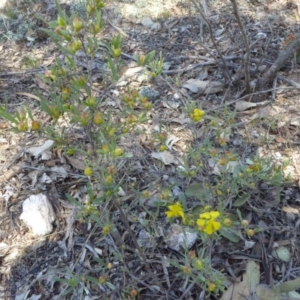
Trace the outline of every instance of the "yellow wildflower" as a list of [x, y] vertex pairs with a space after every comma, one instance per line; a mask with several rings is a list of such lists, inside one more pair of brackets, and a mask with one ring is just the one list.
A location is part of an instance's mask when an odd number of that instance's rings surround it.
[[200, 214], [198, 221], [197, 219], [197, 224], [200, 230], [203, 231], [209, 235], [213, 234], [214, 232], [219, 230], [221, 226], [221, 223], [215, 220], [220, 216], [220, 213], [217, 211], [209, 211], [211, 212], [207, 212]]
[[195, 108], [191, 114], [191, 117], [193, 121], [197, 122], [201, 120], [205, 115], [205, 112], [204, 111], [197, 108], [196, 109]]
[[169, 205], [168, 207], [169, 211], [166, 211], [165, 214], [166, 214], [168, 218], [177, 217], [182, 217], [180, 218], [185, 219], [184, 214], [181, 203], [178, 202], [173, 205]]

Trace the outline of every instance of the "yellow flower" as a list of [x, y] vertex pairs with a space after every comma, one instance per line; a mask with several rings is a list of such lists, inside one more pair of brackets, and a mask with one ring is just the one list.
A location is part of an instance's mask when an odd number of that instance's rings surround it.
[[217, 211], [209, 211], [211, 212], [207, 212], [200, 214], [198, 221], [197, 219], [197, 224], [200, 230], [203, 231], [209, 235], [213, 234], [214, 232], [219, 230], [221, 226], [221, 223], [215, 220], [220, 216], [220, 213]]
[[191, 117], [193, 121], [197, 122], [201, 120], [205, 115], [205, 112], [204, 111], [197, 108], [196, 109], [195, 108], [191, 114]]
[[181, 217], [182, 219], [186, 218], [184, 216], [183, 208], [182, 210], [182, 205], [178, 202], [173, 205], [169, 205], [168, 207], [169, 211], [165, 212], [168, 218], [177, 217]]

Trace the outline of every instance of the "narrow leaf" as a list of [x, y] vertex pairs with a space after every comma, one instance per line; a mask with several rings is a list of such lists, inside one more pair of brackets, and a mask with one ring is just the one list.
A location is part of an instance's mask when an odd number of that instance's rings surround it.
[[223, 228], [221, 228], [220, 231], [219, 231], [222, 236], [235, 243], [237, 243], [240, 239], [240, 237], [238, 235], [231, 231], [227, 229]]
[[243, 193], [233, 204], [234, 207], [239, 207], [246, 203], [250, 198], [250, 194], [246, 193]]

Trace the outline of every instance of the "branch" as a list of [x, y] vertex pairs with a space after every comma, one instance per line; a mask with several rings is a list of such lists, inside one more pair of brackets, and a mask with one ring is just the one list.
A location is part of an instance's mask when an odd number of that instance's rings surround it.
[[250, 54], [250, 50], [248, 40], [243, 23], [241, 21], [240, 15], [237, 4], [236, 0], [231, 0], [235, 16], [242, 34], [243, 39], [245, 47], [246, 52], [244, 60], [245, 75], [246, 83], [246, 92], [247, 94], [250, 93], [250, 81], [249, 66]]
[[[219, 49], [213, 35], [213, 31], [210, 23], [203, 12], [202, 11], [199, 5], [195, 0], [191, 0], [195, 6], [201, 17], [209, 28], [210, 36], [211, 39], [215, 49], [217, 52], [219, 56], [222, 61], [224, 68], [226, 77], [227, 77], [228, 82], [231, 82], [231, 78], [228, 72], [227, 66], [222, 54]], [[216, 57], [210, 53], [213, 57], [218, 65], [219, 65], [218, 61]], [[208, 53], [210, 51], [203, 45], [202, 45], [205, 49]]]
[[270, 83], [275, 77], [277, 72], [284, 66], [286, 62], [295, 52], [300, 45], [300, 33], [298, 33], [295, 37], [293, 41], [289, 44], [287, 48], [281, 51], [277, 59], [272, 65], [264, 74], [260, 80], [258, 80], [257, 85], [257, 89], [260, 90], [262, 89]]

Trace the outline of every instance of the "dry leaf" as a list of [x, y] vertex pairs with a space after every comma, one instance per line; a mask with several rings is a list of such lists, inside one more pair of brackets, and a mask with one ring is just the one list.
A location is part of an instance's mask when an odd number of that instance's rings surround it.
[[300, 118], [298, 117], [296, 118], [291, 120], [290, 123], [290, 124], [294, 126], [298, 126], [299, 128], [300, 124]]
[[175, 156], [168, 151], [163, 151], [165, 152], [153, 152], [151, 155], [151, 157], [157, 159], [161, 161], [166, 165], [175, 164], [180, 164], [179, 160], [175, 158]]
[[299, 214], [299, 209], [294, 208], [290, 207], [282, 207], [282, 211], [287, 212], [285, 213]]
[[87, 167], [86, 166], [85, 163], [81, 160], [74, 158], [66, 156], [65, 156], [68, 161], [72, 166], [74, 169], [83, 170]]
[[171, 136], [168, 136], [166, 141], [165, 143], [169, 150], [172, 150], [174, 144], [176, 143], [181, 139], [173, 135], [169, 135]]
[[176, 109], [181, 105], [179, 102], [170, 101], [164, 100], [163, 102], [162, 100], [162, 105], [167, 108]]
[[189, 118], [174, 118], [170, 120], [171, 122], [178, 123], [182, 125], [185, 124], [189, 124], [191, 123], [191, 119]]
[[228, 288], [225, 292], [220, 299], [221, 300], [242, 300], [246, 299], [247, 296], [249, 296], [249, 290], [247, 284], [247, 276], [245, 273], [243, 276], [243, 280], [239, 282], [237, 281], [235, 282], [231, 285]]
[[32, 147], [28, 149], [27, 150], [26, 152], [30, 154], [36, 158], [40, 156], [43, 152], [49, 149], [53, 146], [54, 142], [55, 141], [49, 140], [47, 140], [42, 146], [36, 147]]
[[236, 110], [239, 111], [244, 111], [251, 108], [256, 107], [257, 107], [257, 103], [253, 103], [245, 101], [238, 101], [235, 106]]
[[189, 79], [183, 86], [183, 87], [188, 89], [192, 92], [195, 93], [202, 92], [205, 94], [215, 94], [222, 91], [224, 89], [224, 85], [222, 82], [214, 81], [204, 81], [196, 79]]
[[236, 103], [235, 107], [237, 111], [244, 111], [251, 108], [264, 106], [270, 103], [270, 101], [269, 100], [257, 103], [248, 102], [246, 101], [241, 100]]

